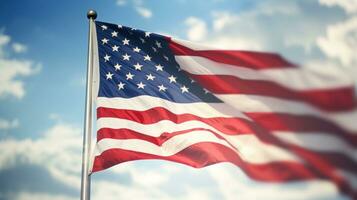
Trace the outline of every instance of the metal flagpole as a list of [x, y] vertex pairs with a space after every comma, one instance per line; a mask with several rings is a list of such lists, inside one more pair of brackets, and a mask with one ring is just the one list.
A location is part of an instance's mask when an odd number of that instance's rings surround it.
[[96, 11], [92, 10], [88, 10], [87, 17], [89, 20], [89, 28], [88, 51], [87, 69], [86, 92], [85, 118], [84, 130], [83, 141], [82, 166], [81, 189], [81, 193], [80, 200], [90, 200], [90, 178], [89, 167], [91, 142], [92, 124], [92, 91], [93, 69], [93, 35], [92, 30], [95, 24], [94, 21], [96, 19], [97, 15]]

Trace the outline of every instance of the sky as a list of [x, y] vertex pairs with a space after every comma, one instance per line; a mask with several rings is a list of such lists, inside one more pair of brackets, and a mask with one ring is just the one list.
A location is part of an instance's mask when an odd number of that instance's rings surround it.
[[[98, 12], [97, 20], [124, 25], [223, 48], [278, 52], [290, 60], [304, 67], [316, 68], [320, 69], [337, 68], [357, 79], [357, 0], [292, 0], [286, 1], [268, 0], [264, 1], [254, 0], [174, 0], [170, 1], [158, 0], [133, 0], [77, 1], [69, 0], [57, 1], [39, 0], [35, 1], [1, 0], [0, 6], [0, 200], [70, 200], [79, 198], [80, 184], [82, 135], [84, 116], [85, 75], [86, 71], [88, 22], [85, 14], [91, 7]], [[124, 163], [92, 176], [92, 199], [169, 199], [183, 199], [187, 200], [202, 199], [238, 199], [242, 200], [259, 199], [273, 200], [290, 199], [339, 200], [348, 198], [338, 194], [336, 188], [328, 182], [316, 181], [308, 183], [271, 184], [255, 182], [247, 178], [238, 168], [227, 163], [218, 164], [202, 169], [195, 169], [179, 164], [156, 160]]]

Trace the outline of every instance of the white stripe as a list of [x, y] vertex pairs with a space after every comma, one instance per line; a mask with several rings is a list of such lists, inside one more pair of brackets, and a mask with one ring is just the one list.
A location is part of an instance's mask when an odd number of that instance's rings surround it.
[[310, 115], [330, 120], [343, 128], [357, 135], [357, 123], [355, 123], [357, 116], [357, 109], [349, 112], [337, 112], [331, 113], [322, 111], [308, 104], [296, 101], [287, 100], [271, 97], [267, 97], [255, 95], [245, 95], [239, 94], [235, 95], [215, 95], [226, 103], [203, 103], [199, 102], [193, 103], [176, 103], [156, 97], [148, 96], [141, 96], [130, 98], [122, 98], [118, 97], [114, 98], [98, 97], [97, 100], [97, 107], [102, 107], [118, 109], [123, 109], [143, 111], [156, 107], [161, 107], [166, 109], [175, 114], [186, 114], [188, 113], [202, 118], [219, 117], [237, 117], [252, 120], [243, 114], [243, 112], [281, 113], [300, 115]]
[[338, 70], [322, 70], [318, 71], [307, 68], [295, 68], [273, 69], [256, 70], [243, 67], [235, 66], [216, 62], [206, 58], [197, 56], [175, 56], [176, 60], [182, 69], [190, 73], [198, 75], [228, 75], [247, 80], [261, 80], [275, 82], [287, 88], [298, 90], [327, 89], [349, 86], [353, 86], [353, 81]]
[[196, 120], [188, 121], [181, 123], [177, 124], [171, 121], [167, 120], [162, 120], [158, 122], [150, 124], [144, 124], [136, 122], [131, 120], [116, 118], [102, 117], [97, 120], [97, 127], [99, 131], [102, 128], [107, 128], [116, 129], [125, 128], [154, 137], [158, 137], [163, 133], [169, 133], [191, 129], [201, 128], [208, 129], [223, 136], [226, 135], [213, 127], [205, 123]]
[[356, 190], [357, 190], [357, 178], [356, 174], [351, 172], [339, 170], [338, 173], [348, 181], [353, 189]]
[[352, 111], [329, 114], [329, 118], [336, 123], [349, 130], [357, 134], [357, 110], [350, 110]]
[[291, 161], [302, 162], [296, 155], [285, 150], [277, 146], [269, 144], [262, 142], [254, 135], [246, 134], [248, 135], [237, 135], [223, 136], [228, 142], [238, 149], [239, 154], [243, 160], [248, 162], [255, 163], [265, 163], [277, 161]]
[[[240, 143], [246, 137], [251, 141], [250, 137], [256, 138], [256, 136], [251, 134], [245, 135], [239, 135], [240, 140], [234, 140], [238, 135], [231, 136], [224, 133], [205, 123], [198, 121], [189, 121], [178, 124], [168, 120], [164, 120], [151, 124], [142, 124], [131, 120], [116, 118], [99, 118], [97, 121], [98, 130], [102, 128], [110, 128], [114, 129], [125, 128], [153, 137], [159, 137], [163, 133], [169, 133], [191, 129], [202, 128], [210, 130], [218, 134], [232, 144], [241, 151], [251, 151], [249, 145], [245, 146]], [[298, 145], [304, 148], [315, 151], [338, 152], [346, 155], [357, 161], [357, 150], [338, 137], [321, 133], [298, 133], [279, 131], [273, 131], [273, 135], [286, 142]], [[267, 146], [267, 144], [260, 142], [263, 145]], [[245, 142], [245, 144], [249, 144], [251, 142]]]
[[183, 46], [185, 46], [193, 50], [198, 50], [196, 51], [203, 50], [218, 50], [223, 48], [212, 47], [214, 46], [212, 46], [204, 45], [200, 44], [185, 40], [183, 40], [175, 38], [171, 38], [172, 41]]
[[228, 136], [226, 139], [237, 148], [235, 149], [225, 141], [218, 138], [210, 132], [206, 131], [193, 131], [188, 133], [176, 136], [166, 141], [160, 146], [154, 144], [141, 139], [103, 139], [98, 142], [95, 156], [99, 155], [103, 152], [110, 149], [121, 149], [128, 150], [162, 156], [169, 156], [174, 155], [192, 145], [203, 142], [210, 142], [223, 145], [237, 152], [244, 161], [251, 163], [266, 163], [283, 160], [286, 161], [291, 161], [300, 162], [300, 159], [295, 156], [295, 155], [273, 145], [268, 145], [259, 141], [254, 135], [250, 135]]
[[[114, 118], [101, 118], [97, 120], [98, 126], [98, 130], [103, 127], [116, 129], [121, 128], [125, 128], [147, 135], [154, 137], [159, 137], [163, 133], [171, 133], [176, 131], [180, 131], [197, 128], [204, 128], [212, 131], [218, 134], [223, 137], [233, 145], [238, 148], [239, 152], [245, 152], [244, 156], [245, 155], [251, 155], [254, 157], [255, 148], [261, 149], [256, 146], [265, 147], [265, 149], [261, 152], [265, 152], [264, 154], [268, 159], [270, 154], [282, 155], [285, 151], [273, 145], [263, 143], [258, 140], [255, 135], [247, 135], [231, 136], [227, 135], [208, 125], [202, 122], [196, 121], [188, 121], [183, 123], [177, 124], [171, 121], [163, 120], [153, 124], [148, 124], [146, 125], [136, 122], [130, 120]], [[256, 145], [251, 146], [252, 143], [260, 143]]]
[[228, 94], [220, 95], [216, 94], [215, 96], [217, 97], [227, 104], [231, 105], [233, 107], [242, 112], [249, 112], [278, 113], [297, 114], [301, 115], [303, 114], [307, 114], [319, 116], [323, 116], [322, 111], [308, 104], [303, 103], [296, 101], [282, 99], [274, 97], [269, 97], [257, 95], [233, 94]]
[[166, 100], [161, 98], [150, 96], [137, 96], [139, 97], [127, 98], [122, 98], [118, 97], [114, 98], [98, 97], [97, 100], [97, 107], [102, 107], [118, 109], [126, 109], [131, 110], [144, 111], [156, 107], [161, 107], [166, 109], [170, 111], [175, 114], [187, 114], [187, 113], [198, 116], [203, 118], [218, 117], [236, 117], [248, 119], [243, 113], [236, 110], [230, 106], [222, 103], [205, 103], [201, 102], [191, 103], [177, 103]]
[[335, 123], [345, 129], [353, 133], [357, 134], [357, 123], [355, 123], [357, 116], [357, 110], [348, 112], [334, 113], [327, 113], [307, 104], [295, 101], [285, 100], [277, 98], [254, 95], [215, 95], [226, 103], [203, 103], [199, 102], [195, 103], [176, 103], [156, 97], [148, 96], [141, 96], [130, 98], [122, 98], [118, 97], [114, 98], [98, 97], [97, 102], [97, 107], [102, 107], [118, 109], [123, 109], [143, 111], [156, 107], [162, 107], [176, 114], [182, 114], [189, 113], [203, 118], [218, 117], [231, 117], [248, 118], [241, 112], [282, 113], [300, 115], [310, 115], [327, 119]]
[[333, 113], [324, 112], [314, 107], [307, 104], [295, 101], [281, 99], [272, 97], [268, 97], [256, 95], [248, 95], [237, 94], [233, 95], [214, 95], [223, 101], [241, 112], [281, 113], [291, 114], [298, 115], [310, 115], [318, 117], [327, 119], [335, 123], [341, 127], [349, 131], [354, 134], [357, 134], [357, 123], [354, 122], [357, 120], [357, 110], [349, 112]]
[[341, 139], [335, 136], [321, 133], [300, 133], [302, 134], [297, 133], [281, 131], [274, 131], [274, 135], [285, 142], [291, 143], [310, 150], [321, 152], [338, 152], [344, 154], [348, 156], [353, 160], [357, 162], [357, 149], [356, 149]]
[[[138, 139], [126, 139], [122, 140], [114, 139], [104, 139], [98, 142], [96, 148], [95, 156], [99, 155], [105, 151], [111, 149], [121, 149], [128, 150], [162, 156], [171, 156], [194, 144], [202, 142], [214, 142], [225, 146], [237, 152], [239, 155], [245, 162], [259, 164], [267, 163], [277, 161], [287, 161], [302, 162], [297, 156], [287, 151], [276, 146], [263, 143], [254, 135], [246, 135], [228, 136], [221, 134], [229, 143], [226, 142], [207, 131], [192, 131], [192, 132], [176, 136], [165, 142], [160, 146]], [[304, 142], [296, 141], [291, 135], [287, 136], [290, 133], [275, 132], [274, 135], [286, 135], [279, 138], [312, 150], [341, 151], [346, 152], [347, 145], [342, 142], [343, 141], [338, 142], [338, 138], [331, 138], [327, 139], [323, 136], [299, 137], [302, 135], [298, 135], [298, 138]], [[168, 128], [174, 125], [168, 121], [161, 122], [150, 125], [145, 125], [125, 120], [121, 121], [114, 120], [115, 126], [116, 128], [118, 123], [129, 128], [133, 128], [134, 131], [142, 131], [145, 127], [146, 131], [141, 133], [156, 137], [161, 133], [174, 130], [179, 130], [183, 127]], [[107, 120], [107, 118], [102, 118], [102, 120]], [[314, 140], [312, 142], [308, 140]], [[231, 145], [235, 147], [233, 149]]]

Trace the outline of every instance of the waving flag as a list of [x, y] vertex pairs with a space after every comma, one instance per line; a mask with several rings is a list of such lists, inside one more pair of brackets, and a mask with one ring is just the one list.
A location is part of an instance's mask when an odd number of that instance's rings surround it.
[[184, 41], [176, 40], [171, 38], [118, 25], [100, 22], [96, 22], [99, 63], [99, 88], [97, 100], [97, 141], [92, 172], [100, 171], [123, 162], [144, 159], [161, 159], [181, 163], [198, 168], [221, 162], [229, 162], [239, 167], [250, 177], [255, 180], [272, 182], [303, 181], [322, 179], [333, 181], [342, 192], [352, 194], [355, 190], [353, 183], [357, 174], [357, 120], [353, 81], [336, 71], [326, 70], [310, 70], [296, 66], [276, 54], [268, 53], [211, 49]]

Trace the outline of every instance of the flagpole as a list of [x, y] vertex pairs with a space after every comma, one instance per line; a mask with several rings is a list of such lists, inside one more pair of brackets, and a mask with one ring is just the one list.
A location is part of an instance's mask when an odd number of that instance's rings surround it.
[[87, 13], [87, 17], [89, 21], [88, 56], [87, 65], [86, 89], [86, 95], [85, 116], [84, 129], [83, 142], [82, 165], [81, 189], [80, 200], [90, 200], [90, 177], [89, 168], [91, 140], [92, 126], [92, 91], [93, 69], [93, 35], [92, 30], [95, 24], [94, 22], [97, 16], [96, 11], [90, 9]]

